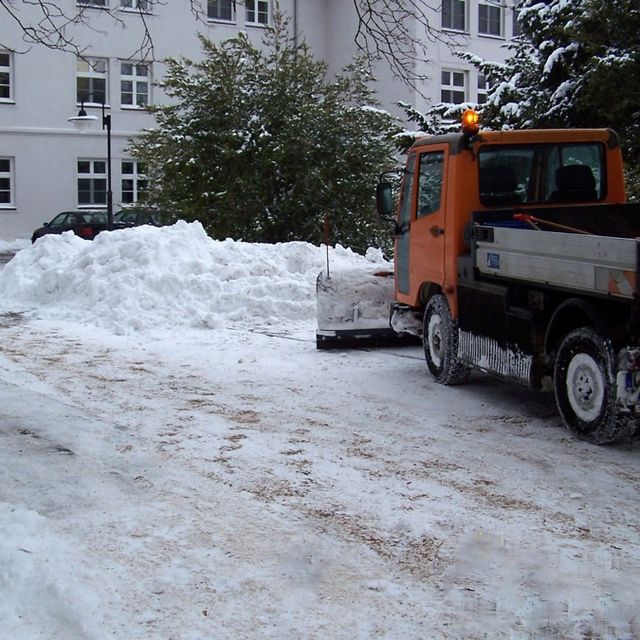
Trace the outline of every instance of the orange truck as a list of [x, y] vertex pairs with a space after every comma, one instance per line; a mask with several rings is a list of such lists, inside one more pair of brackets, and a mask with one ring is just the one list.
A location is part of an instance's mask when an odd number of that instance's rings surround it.
[[[467, 112], [460, 133], [422, 137], [409, 150], [398, 198], [387, 181], [377, 185], [378, 211], [383, 217], [394, 216], [395, 244], [393, 276], [378, 295], [378, 308], [386, 306], [386, 328], [375, 321], [363, 287], [352, 286], [360, 297], [345, 315], [333, 301], [336, 285], [326, 273], [318, 279], [319, 322], [316, 341], [319, 348], [330, 348], [398, 335], [417, 336], [422, 340], [427, 366], [435, 381], [448, 385], [464, 383], [473, 369], [493, 374], [539, 389], [553, 389], [559, 413], [567, 428], [578, 437], [599, 445], [631, 437], [636, 430], [640, 403], [640, 240], [640, 204], [626, 203], [622, 156], [618, 139], [612, 130], [572, 130], [480, 131], [475, 113]], [[368, 280], [385, 280], [384, 274], [370, 274]]]

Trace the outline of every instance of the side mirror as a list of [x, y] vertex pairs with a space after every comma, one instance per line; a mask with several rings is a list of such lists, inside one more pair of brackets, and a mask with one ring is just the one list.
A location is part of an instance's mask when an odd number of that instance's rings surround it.
[[386, 219], [391, 219], [394, 212], [394, 202], [391, 182], [381, 182], [377, 185], [376, 198], [377, 210], [381, 218]]
[[50, 225], [50, 223], [48, 222], [44, 222], [43, 225], [43, 227], [48, 228]]

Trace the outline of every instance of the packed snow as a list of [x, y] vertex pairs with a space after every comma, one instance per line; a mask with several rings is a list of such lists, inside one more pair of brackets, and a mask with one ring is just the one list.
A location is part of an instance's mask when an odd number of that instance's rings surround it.
[[[552, 399], [478, 374], [464, 387], [439, 387], [427, 376], [419, 347], [328, 353], [315, 350], [315, 278], [327, 266], [327, 250], [304, 243], [265, 245], [209, 239], [198, 223], [104, 232], [91, 243], [67, 234], [46, 237], [21, 249], [0, 272], [0, 638], [10, 640], [300, 638], [391, 639], [534, 638], [631, 640], [640, 636], [637, 602], [640, 550], [640, 449], [635, 442], [603, 449], [577, 441], [562, 429]], [[330, 273], [383, 272], [390, 266], [376, 250], [363, 257], [337, 246], [328, 251]]]

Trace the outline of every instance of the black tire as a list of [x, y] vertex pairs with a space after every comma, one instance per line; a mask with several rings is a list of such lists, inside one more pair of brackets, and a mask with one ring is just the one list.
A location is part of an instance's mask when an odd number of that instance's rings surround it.
[[426, 363], [436, 382], [446, 385], [462, 384], [468, 380], [470, 373], [469, 367], [460, 361], [457, 356], [458, 348], [458, 332], [457, 323], [451, 316], [449, 306], [445, 296], [440, 294], [436, 294], [430, 298], [425, 309], [423, 324], [423, 341]]
[[595, 444], [607, 444], [630, 437], [636, 429], [635, 422], [630, 414], [621, 411], [616, 398], [616, 383], [612, 345], [591, 327], [584, 327], [573, 331], [566, 336], [559, 347], [554, 367], [554, 389], [557, 406], [561, 417], [568, 430], [579, 438]]

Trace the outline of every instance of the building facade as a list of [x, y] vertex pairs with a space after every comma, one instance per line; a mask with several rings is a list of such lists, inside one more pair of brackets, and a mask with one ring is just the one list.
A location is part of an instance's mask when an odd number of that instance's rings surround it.
[[[84, 208], [106, 208], [107, 162], [106, 132], [100, 127], [103, 108], [111, 117], [112, 162], [111, 167], [114, 210], [136, 201], [145, 184], [144, 167], [126, 151], [131, 138], [154, 123], [145, 106], [166, 100], [155, 83], [163, 77], [163, 62], [149, 62], [139, 51], [147, 30], [152, 36], [154, 60], [183, 56], [197, 61], [201, 55], [198, 33], [220, 42], [244, 30], [256, 45], [261, 42], [264, 28], [272, 21], [273, 0], [239, 0], [234, 7], [231, 0], [201, 0], [201, 15], [195, 15], [188, 0], [157, 2], [150, 0], [59, 0], [56, 4], [69, 13], [82, 9], [86, 24], [69, 25], [67, 32], [83, 56], [26, 43], [17, 23], [0, 10], [0, 239], [22, 238], [60, 211]], [[417, 71], [429, 77], [419, 93], [406, 87], [382, 61], [376, 64], [377, 89], [381, 105], [400, 116], [396, 101], [404, 101], [421, 109], [440, 101], [481, 103], [486, 95], [486, 82], [475, 70], [455, 56], [453, 49], [443, 42], [426, 42], [427, 56]], [[513, 5], [493, 0], [434, 0], [434, 9], [428, 9], [429, 21], [454, 39], [456, 47], [495, 61], [505, 57], [504, 44], [514, 33]], [[289, 17], [297, 38], [306, 40], [315, 56], [326, 61], [331, 72], [339, 71], [356, 53], [354, 38], [358, 22], [353, 0], [280, 0], [279, 7]], [[99, 118], [94, 129], [80, 134], [69, 119], [81, 109]], [[17, 0], [14, 5], [23, 24], [38, 20], [37, 6]], [[410, 27], [420, 40], [424, 28], [417, 22]]]

